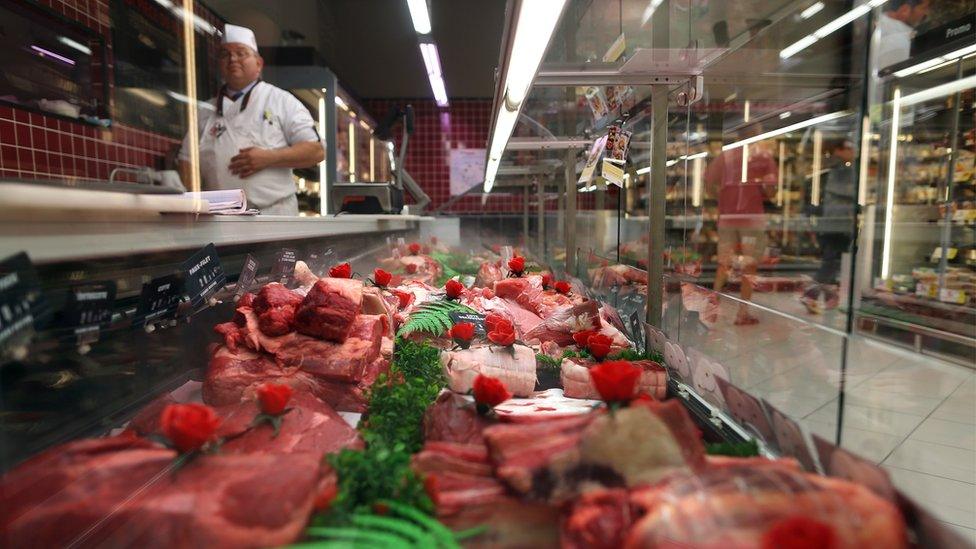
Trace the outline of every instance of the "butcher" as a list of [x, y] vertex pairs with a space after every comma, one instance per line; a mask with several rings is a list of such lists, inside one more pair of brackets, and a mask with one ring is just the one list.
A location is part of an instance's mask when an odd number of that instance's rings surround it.
[[[217, 97], [207, 103], [213, 108], [200, 108], [198, 122], [200, 173], [203, 190], [245, 189], [249, 206], [271, 215], [298, 215], [296, 188], [291, 169], [311, 167], [324, 160], [324, 151], [309, 111], [294, 95], [260, 79], [264, 62], [258, 52], [254, 32], [248, 28], [226, 24], [218, 54], [219, 69], [224, 83]], [[189, 182], [191, 173], [189, 135], [184, 140], [180, 155], [180, 174], [185, 184]]]

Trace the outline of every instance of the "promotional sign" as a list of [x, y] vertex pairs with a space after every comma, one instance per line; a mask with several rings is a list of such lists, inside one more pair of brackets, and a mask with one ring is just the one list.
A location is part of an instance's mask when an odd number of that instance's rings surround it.
[[585, 164], [580, 177], [577, 183], [587, 183], [591, 180], [599, 159], [603, 151], [606, 144], [607, 137], [603, 136], [595, 141], [588, 154], [586, 164]]
[[624, 179], [624, 172], [622, 164], [619, 164], [612, 160], [604, 158], [602, 165], [602, 175], [607, 182], [617, 185], [619, 187], [623, 187]]
[[482, 148], [458, 148], [449, 150], [449, 172], [450, 192], [452, 196], [464, 194], [473, 187], [482, 185], [485, 173], [486, 149]]
[[22, 252], [0, 262], [0, 346], [24, 344], [33, 332], [37, 307], [41, 298], [40, 283], [31, 261], [26, 253]]
[[256, 275], [258, 267], [258, 262], [251, 254], [247, 254], [244, 260], [241, 273], [238, 279], [235, 292], [235, 301], [240, 299], [253, 285]]
[[632, 132], [623, 130], [620, 126], [614, 125], [608, 128], [607, 141], [606, 141], [604, 158], [614, 160], [621, 163], [625, 163], [629, 148]]
[[593, 115], [594, 119], [598, 121], [609, 114], [609, 109], [603, 88], [592, 86], [586, 89], [585, 96], [588, 105]]

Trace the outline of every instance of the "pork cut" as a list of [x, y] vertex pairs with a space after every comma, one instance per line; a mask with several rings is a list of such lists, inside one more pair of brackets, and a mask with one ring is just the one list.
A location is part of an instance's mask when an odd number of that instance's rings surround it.
[[602, 403], [598, 400], [587, 400], [579, 398], [566, 398], [563, 390], [554, 388], [533, 393], [529, 398], [512, 398], [494, 407], [494, 412], [500, 421], [512, 423], [522, 423], [537, 422], [588, 414]]
[[430, 405], [425, 413], [423, 423], [424, 439], [429, 442], [436, 441], [463, 443], [483, 443], [482, 432], [490, 423], [485, 417], [477, 413], [473, 401], [447, 389], [441, 391], [434, 403]]
[[807, 473], [775, 462], [764, 465], [755, 457], [738, 466], [726, 464], [721, 467], [710, 467], [696, 474], [678, 473], [654, 486], [635, 491], [630, 500], [643, 516], [632, 528], [625, 546], [631, 548], [648, 548], [686, 546], [740, 549], [790, 544], [780, 540], [779, 545], [764, 538], [772, 527], [790, 520], [815, 521], [832, 530], [835, 542], [831, 546], [839, 548], [865, 548], [881, 547], [897, 549], [908, 547], [904, 520], [895, 506], [863, 486], [844, 480]]
[[599, 331], [602, 325], [600, 317], [599, 304], [595, 301], [589, 300], [580, 304], [564, 306], [555, 310], [537, 326], [524, 335], [524, 339], [527, 343], [534, 344], [553, 342], [564, 347], [574, 344], [573, 334], [580, 331], [591, 330]]
[[198, 457], [174, 471], [175, 452], [138, 437], [124, 436], [98, 439], [83, 439], [56, 446], [26, 461], [0, 478], [0, 545], [8, 548], [77, 546], [165, 548], [180, 547], [242, 548], [281, 546], [294, 541], [302, 534], [318, 494], [336, 479], [313, 453], [279, 454], [264, 453], [207, 455]]
[[257, 318], [258, 326], [263, 333], [269, 336], [280, 336], [292, 331], [295, 320], [296, 309], [302, 301], [302, 296], [277, 283], [269, 283], [260, 289], [253, 301], [252, 308]]
[[496, 475], [517, 492], [533, 499], [564, 502], [594, 487], [630, 487], [652, 483], [676, 471], [696, 470], [704, 466], [704, 451], [698, 431], [680, 402], [635, 401], [632, 405], [611, 415], [601, 412], [545, 422], [495, 425], [484, 430], [484, 436], [496, 466]]
[[299, 333], [313, 337], [335, 342], [341, 342], [345, 340], [356, 317], [360, 312], [363, 301], [363, 284], [360, 280], [340, 278], [322, 278], [315, 283], [297, 308], [294, 318], [294, 326]]
[[492, 345], [484, 345], [463, 350], [443, 351], [440, 356], [442, 367], [450, 389], [459, 393], [466, 393], [471, 390], [475, 379], [479, 374], [500, 379], [504, 383], [509, 392], [516, 396], [530, 396], [534, 390], [536, 382], [536, 358], [533, 350], [523, 345], [517, 344], [510, 347], [500, 347]]
[[597, 490], [580, 496], [572, 505], [564, 517], [561, 526], [561, 545], [563, 549], [616, 549], [622, 546], [637, 515], [631, 507], [630, 494], [626, 489], [617, 489]]
[[[595, 361], [569, 357], [562, 360], [560, 371], [564, 393], [568, 397], [590, 399], [601, 399], [599, 394], [592, 382], [589, 369], [597, 365]], [[659, 363], [649, 360], [629, 361], [643, 371], [635, 389], [635, 396], [644, 395], [660, 400], [665, 398], [667, 390], [667, 379], [666, 370]]]
[[475, 286], [491, 288], [494, 286], [494, 283], [504, 278], [502, 271], [497, 262], [493, 262], [485, 261], [480, 266], [475, 281]]

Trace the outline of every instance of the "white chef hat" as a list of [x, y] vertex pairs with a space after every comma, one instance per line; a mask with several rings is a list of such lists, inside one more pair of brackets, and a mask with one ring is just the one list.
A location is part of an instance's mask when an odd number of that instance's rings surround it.
[[224, 44], [235, 43], [246, 45], [256, 52], [258, 51], [254, 32], [250, 29], [245, 27], [229, 24], [225, 24], [225, 27], [222, 41]]

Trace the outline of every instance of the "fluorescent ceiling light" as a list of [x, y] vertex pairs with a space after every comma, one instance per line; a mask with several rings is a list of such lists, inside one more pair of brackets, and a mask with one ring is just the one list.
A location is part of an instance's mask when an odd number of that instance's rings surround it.
[[437, 105], [443, 107], [448, 106], [448, 101], [445, 84], [443, 80], [438, 51], [436, 45], [432, 43], [420, 43], [420, 49], [426, 68], [428, 77]]
[[514, 128], [525, 97], [548, 45], [567, 0], [521, 0], [515, 22], [514, 37], [509, 55], [499, 112], [496, 116], [487, 158], [484, 187], [485, 193], [490, 192], [493, 186], [502, 155]]
[[827, 114], [793, 124], [755, 136], [735, 142], [723, 146], [723, 151], [732, 149], [774, 137], [813, 125], [825, 122], [847, 116], [852, 113], [846, 110]]
[[781, 113], [779, 116], [780, 119], [785, 119], [791, 116], [791, 111], [786, 111], [788, 112]]
[[71, 59], [46, 49], [32, 44], [29, 48], [33, 50], [42, 57], [47, 57], [73, 66], [77, 63]]
[[976, 52], [976, 44], [971, 45], [952, 52], [917, 64], [894, 72], [895, 76], [900, 78], [914, 74], [928, 71], [949, 64], [955, 60], [966, 56], [971, 53]]
[[[167, 95], [176, 100], [185, 103], [190, 103], [191, 99], [185, 95], [171, 90], [167, 90], [166, 93]], [[214, 111], [216, 110], [216, 107], [212, 104], [208, 102], [196, 100], [197, 107], [204, 109]]]
[[417, 33], [425, 35], [431, 33], [431, 21], [426, 0], [407, 0], [407, 2], [414, 28]]
[[912, 94], [902, 97], [900, 102], [901, 106], [909, 106], [954, 94], [960, 91], [976, 87], [976, 75], [975, 75], [937, 86]]
[[646, 25], [653, 15], [657, 9], [663, 2], [663, 0], [650, 0], [650, 1], [645, 9], [642, 14], [641, 21], [641, 26]]
[[800, 13], [800, 17], [805, 20], [820, 12], [824, 7], [824, 2], [818, 1], [807, 8]]
[[636, 175], [641, 175], [648, 174], [651, 169], [648, 165], [647, 167], [641, 168], [636, 171]]
[[805, 49], [817, 41], [829, 35], [870, 11], [873, 8], [883, 4], [888, 0], [871, 0], [869, 3], [860, 5], [829, 22], [811, 34], [806, 36], [782, 50], [779, 55], [781, 59], [786, 59]]
[[897, 148], [901, 109], [900, 100], [901, 89], [896, 86], [893, 95], [893, 108], [891, 120], [891, 137], [889, 145], [885, 215], [885, 223], [883, 229], [883, 238], [882, 257], [881, 278], [888, 279], [890, 272], [891, 241], [895, 184], [895, 171], [897, 164]]
[[339, 95], [335, 95], [335, 104], [341, 108], [346, 111], [350, 110], [348, 106], [345, 102]]
[[[193, 23], [195, 28], [208, 34], [214, 35], [219, 34], [218, 29], [197, 15], [193, 13]], [[170, 0], [156, 0], [156, 3], [169, 10], [179, 19], [183, 19], [183, 15], [184, 11], [182, 7], [178, 7]]]
[[63, 36], [59, 36], [58, 41], [65, 45], [74, 49], [87, 55], [91, 55], [92, 50], [86, 46], [70, 38]]

